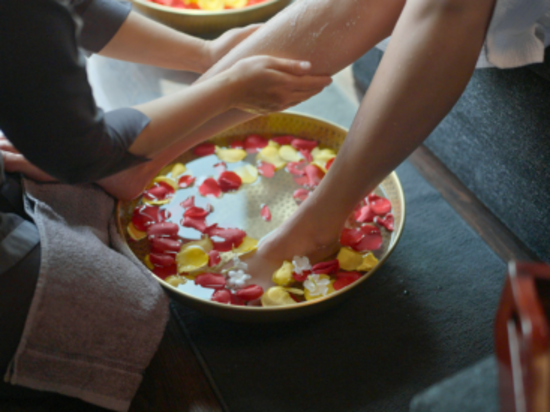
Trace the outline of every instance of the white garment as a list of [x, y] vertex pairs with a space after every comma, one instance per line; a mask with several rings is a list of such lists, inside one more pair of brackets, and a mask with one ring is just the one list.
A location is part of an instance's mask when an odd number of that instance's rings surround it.
[[[540, 63], [544, 61], [544, 48], [550, 45], [550, 0], [497, 0], [489, 28], [486, 37], [484, 46], [477, 63], [476, 68], [496, 67], [501, 69], [518, 67], [535, 63]], [[376, 45], [380, 50], [385, 51], [390, 39], [389, 38]]]

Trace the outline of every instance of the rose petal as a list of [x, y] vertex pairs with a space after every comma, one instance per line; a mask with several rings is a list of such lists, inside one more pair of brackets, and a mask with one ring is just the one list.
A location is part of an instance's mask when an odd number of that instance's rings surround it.
[[304, 149], [310, 152], [312, 150], [318, 145], [318, 142], [313, 140], [309, 140], [297, 138], [296, 138], [292, 140], [291, 144], [296, 150]]
[[244, 301], [234, 294], [231, 294], [231, 305], [244, 306]]
[[263, 289], [261, 286], [257, 285], [249, 285], [242, 289], [238, 290], [235, 294], [236, 296], [244, 301], [249, 301], [257, 299], [261, 297], [263, 293]]
[[239, 149], [228, 149], [220, 148], [216, 150], [216, 154], [220, 160], [230, 163], [238, 162], [244, 159], [247, 154], [245, 150]]
[[361, 274], [357, 272], [341, 272], [336, 275], [337, 277], [333, 284], [333, 288], [336, 290], [339, 290], [349, 285], [358, 280], [361, 276]]
[[150, 240], [151, 247], [151, 251], [155, 253], [170, 253], [174, 254], [179, 252], [181, 247], [181, 241], [173, 239], [167, 238], [154, 238]]
[[314, 165], [309, 165], [305, 167], [305, 172], [308, 179], [307, 186], [311, 187], [315, 187], [318, 186], [325, 174], [324, 173], [320, 168]]
[[165, 237], [175, 239], [177, 239], [178, 235], [179, 228], [177, 224], [169, 222], [164, 222], [151, 225], [147, 228], [147, 236], [150, 240], [157, 237]]
[[257, 239], [252, 238], [246, 235], [238, 247], [234, 248], [233, 247], [233, 252], [239, 254], [244, 254], [254, 250], [257, 249], [258, 241]]
[[281, 136], [273, 137], [271, 140], [282, 146], [285, 145], [290, 145], [293, 140], [297, 138], [294, 136], [288, 135], [284, 135], [286, 136]]
[[209, 259], [208, 266], [212, 267], [213, 266], [217, 266], [221, 261], [221, 259], [219, 251], [215, 250], [211, 250], [208, 254], [209, 255]]
[[308, 277], [308, 276], [312, 274], [312, 271], [308, 270], [304, 270], [299, 274], [295, 272], [292, 273], [292, 275], [293, 279], [299, 282], [304, 282]]
[[151, 187], [155, 185], [155, 183], [160, 184], [162, 183], [167, 185], [171, 187], [174, 191], [174, 192], [178, 189], [178, 185], [175, 179], [169, 178], [165, 176], [158, 176], [153, 179], [153, 180], [151, 184]]
[[233, 149], [243, 149], [244, 147], [244, 143], [241, 141], [236, 140], [236, 141], [231, 142], [230, 147]]
[[176, 259], [179, 273], [188, 272], [192, 272], [207, 266], [209, 261], [209, 255], [200, 246], [196, 245], [186, 246], [176, 255]]
[[360, 229], [351, 229], [345, 228], [342, 232], [340, 239], [340, 245], [345, 246], [352, 247], [358, 244], [365, 235]]
[[275, 168], [275, 170], [279, 170], [285, 166], [286, 162], [279, 156], [279, 149], [271, 146], [266, 146], [257, 154], [256, 159], [257, 161], [261, 161], [272, 164]]
[[297, 184], [301, 186], [305, 186], [308, 184], [309, 180], [307, 176], [299, 176], [301, 177], [294, 176], [293, 179]]
[[272, 277], [272, 281], [276, 284], [282, 286], [286, 286], [292, 283], [293, 279], [294, 267], [292, 263], [288, 261], [284, 261], [282, 265], [278, 270], [273, 273]]
[[274, 176], [275, 172], [275, 166], [269, 163], [263, 162], [259, 162], [257, 168], [259, 173], [263, 176], [267, 178], [271, 178]]
[[291, 162], [287, 163], [286, 167], [287, 171], [293, 175], [298, 177], [301, 176], [305, 176], [306, 172], [305, 173], [305, 169], [308, 165], [307, 161], [302, 160], [298, 162]]
[[268, 145], [268, 139], [265, 138], [258, 135], [250, 135], [245, 138], [244, 143], [244, 150], [249, 153], [255, 153], [259, 151]]
[[150, 253], [149, 258], [150, 262], [155, 266], [165, 267], [174, 265], [175, 263], [175, 255], [173, 254], [159, 253], [152, 253], [154, 252]]
[[141, 232], [145, 232], [148, 226], [157, 223], [165, 221], [167, 217], [167, 212], [162, 212], [158, 206], [141, 205], [135, 208], [132, 218], [132, 222], [135, 228]]
[[284, 145], [279, 148], [279, 156], [284, 160], [288, 162], [298, 162], [302, 160], [296, 149], [289, 145]]
[[207, 224], [206, 226], [205, 218], [201, 218], [185, 217], [181, 223], [184, 227], [192, 228], [202, 233], [205, 233], [207, 229]]
[[169, 276], [176, 275], [177, 273], [177, 266], [175, 265], [170, 265], [172, 266], [164, 267], [155, 267], [152, 271], [155, 275], [161, 279], [165, 279]]
[[194, 196], [191, 196], [187, 198], [187, 199], [180, 203], [180, 206], [186, 209], [187, 208], [194, 207]]
[[224, 276], [219, 274], [211, 273], [203, 273], [195, 278], [194, 281], [195, 284], [206, 288], [219, 289], [223, 289], [226, 284], [226, 280]]
[[389, 213], [386, 216], [382, 217], [379, 216], [375, 217], [374, 222], [386, 228], [390, 232], [394, 230], [394, 218], [393, 214]]
[[369, 205], [373, 211], [375, 213], [380, 216], [387, 214], [391, 211], [391, 204], [389, 200], [385, 198], [379, 196], [375, 194], [370, 194], [368, 197]]
[[207, 142], [201, 144], [197, 146], [193, 149], [193, 154], [200, 157], [214, 154], [216, 151], [216, 146], [212, 143]]
[[313, 158], [311, 154], [308, 150], [304, 149], [301, 149], [299, 150], [301, 154], [306, 160], [306, 161], [311, 163], [313, 160]]
[[325, 169], [328, 171], [332, 165], [334, 161], [335, 158], [333, 158], [331, 159], [326, 162]]
[[371, 253], [373, 252], [369, 252], [369, 253], [363, 256], [363, 261], [360, 266], [359, 266], [355, 269], [366, 272], [372, 270], [379, 262], [377, 258]]
[[261, 211], [260, 214], [264, 221], [270, 222], [272, 217], [270, 210], [268, 206], [269, 205], [264, 205], [261, 207]]
[[379, 249], [382, 246], [383, 240], [380, 230], [378, 227], [371, 225], [363, 225], [360, 229], [364, 236], [356, 245], [352, 246], [353, 249], [358, 251], [375, 250]]
[[219, 176], [218, 181], [219, 186], [222, 192], [226, 192], [238, 190], [242, 183], [241, 178], [235, 172], [229, 171], [225, 171]]
[[227, 289], [220, 289], [215, 291], [212, 295], [210, 300], [213, 301], [220, 303], [226, 304], [230, 304], [232, 295], [230, 291]]
[[143, 198], [149, 200], [158, 201], [162, 201], [168, 198], [174, 197], [175, 190], [168, 184], [164, 182], [157, 182], [150, 188], [146, 190], [143, 194]]
[[273, 307], [291, 305], [296, 303], [292, 298], [287, 290], [280, 286], [268, 288], [261, 298], [261, 302], [263, 307]]
[[199, 187], [199, 192], [202, 196], [206, 196], [211, 195], [215, 197], [219, 197], [221, 193], [221, 190], [219, 185], [217, 181], [212, 178], [207, 178]]
[[376, 213], [373, 212], [371, 207], [369, 205], [365, 205], [355, 212], [355, 220], [360, 223], [373, 222], [374, 218], [376, 217]]
[[216, 225], [212, 225], [206, 229], [205, 233], [211, 237], [218, 236], [226, 240], [223, 242], [213, 242], [215, 249], [221, 252], [227, 251], [231, 251], [234, 247], [238, 247], [243, 241], [246, 236], [246, 232], [239, 229], [233, 228], [220, 228]]
[[349, 271], [356, 270], [363, 262], [363, 258], [362, 254], [347, 247], [342, 247], [337, 256], [337, 260], [339, 261], [339, 265], [341, 269]]
[[192, 186], [195, 181], [195, 177], [194, 177], [190, 175], [184, 175], [180, 177], [178, 181], [178, 186], [181, 188], [186, 188]]
[[293, 193], [293, 197], [296, 201], [299, 205], [300, 204], [307, 199], [310, 193], [308, 190], [302, 188], [295, 190], [295, 192]]
[[135, 240], [136, 241], [140, 240], [146, 237], [146, 232], [136, 229], [133, 223], [131, 222], [130, 222], [127, 227], [127, 231], [131, 239]]
[[177, 163], [173, 165], [173, 166], [170, 173], [172, 178], [173, 179], [174, 179], [182, 175], [187, 169], [185, 165], [181, 163]]
[[339, 261], [336, 259], [330, 261], [317, 263], [318, 264], [313, 265], [312, 270], [313, 273], [318, 274], [334, 274], [338, 272], [340, 268]]
[[259, 173], [257, 168], [250, 164], [247, 164], [243, 166], [235, 169], [234, 171], [241, 179], [243, 184], [250, 184], [256, 181], [258, 177]]
[[182, 215], [185, 217], [195, 218], [197, 219], [206, 218], [210, 212], [204, 209], [199, 207], [194, 206], [185, 210], [184, 214]]

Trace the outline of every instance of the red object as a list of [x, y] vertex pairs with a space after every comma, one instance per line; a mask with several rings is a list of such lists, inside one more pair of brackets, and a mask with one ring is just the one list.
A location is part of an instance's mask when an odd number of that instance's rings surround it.
[[177, 224], [169, 222], [160, 222], [162, 223], [151, 224], [147, 229], [147, 236], [150, 240], [157, 237], [165, 237], [175, 239], [177, 239], [178, 235], [179, 228]]
[[215, 250], [213, 250], [208, 253], [209, 257], [208, 267], [209, 265], [210, 267], [218, 265], [221, 261], [221, 259], [219, 251]]
[[263, 289], [261, 286], [255, 285], [250, 285], [242, 289], [236, 291], [235, 296], [244, 301], [249, 301], [257, 299], [261, 297], [263, 293]]
[[202, 208], [196, 206], [192, 206], [185, 210], [184, 214], [183, 215], [184, 217], [197, 218], [197, 219], [204, 218], [210, 213], [209, 211]]
[[194, 281], [195, 284], [206, 288], [219, 289], [223, 289], [226, 284], [226, 279], [222, 275], [211, 273], [204, 273], [197, 276]]
[[226, 192], [238, 190], [242, 183], [242, 179], [235, 172], [229, 171], [225, 171], [220, 174], [218, 181], [219, 187], [222, 192]]
[[221, 193], [221, 189], [218, 183], [215, 179], [211, 178], [207, 178], [199, 187], [199, 193], [203, 196], [212, 195], [216, 197], [219, 197]]
[[307, 185], [309, 181], [307, 176], [293, 176], [293, 178], [296, 183], [301, 186], [305, 186]]
[[195, 218], [185, 217], [181, 222], [182, 226], [195, 229], [196, 230], [202, 233], [206, 233], [207, 226], [204, 218]]
[[243, 145], [245, 150], [249, 153], [256, 153], [268, 145], [268, 139], [258, 135], [248, 135], [244, 140]]
[[244, 147], [244, 143], [241, 141], [233, 141], [232, 143], [231, 141], [230, 147], [233, 149], [243, 149]]
[[298, 162], [291, 162], [287, 163], [286, 167], [287, 171], [293, 175], [298, 177], [303, 176], [306, 174], [305, 169], [308, 165], [307, 161], [302, 160]]
[[312, 270], [313, 273], [318, 274], [336, 274], [339, 270], [340, 268], [339, 261], [336, 259], [330, 261], [317, 263], [318, 264], [313, 265]]
[[206, 142], [208, 143], [203, 143], [195, 147], [193, 150], [194, 155], [201, 157], [211, 155], [215, 153], [215, 144], [211, 143]]
[[188, 175], [184, 175], [180, 177], [178, 181], [178, 186], [181, 188], [185, 188], [189, 187], [193, 185], [195, 181], [195, 177]]
[[194, 207], [194, 196], [191, 196], [187, 198], [187, 199], [180, 203], [180, 207], [181, 206], [186, 209], [192, 207]]
[[293, 193], [293, 197], [296, 201], [299, 204], [306, 200], [309, 195], [310, 192], [308, 190], [301, 188], [299, 189], [298, 189]]
[[368, 225], [368, 224], [361, 227], [360, 230], [364, 235], [363, 237], [356, 245], [352, 246], [353, 249], [360, 252], [369, 250], [370, 251], [379, 249], [383, 243], [383, 239], [379, 228], [373, 225]]
[[247, 233], [239, 229], [233, 228], [220, 228], [215, 224], [206, 229], [204, 233], [208, 234], [211, 238], [214, 237], [219, 237], [224, 239], [224, 242], [218, 242], [213, 240], [214, 249], [220, 251], [220, 252], [231, 251], [234, 247], [238, 247], [243, 241]]
[[379, 216], [375, 217], [374, 222], [386, 228], [390, 232], [394, 230], [394, 218], [393, 214], [389, 213], [386, 216], [382, 217]]
[[499, 373], [500, 406], [502, 412], [531, 412], [548, 411], [550, 405], [549, 378], [550, 328], [548, 316], [550, 312], [550, 265], [541, 263], [513, 262], [509, 264], [508, 274], [497, 313], [495, 324], [495, 344]]
[[135, 208], [132, 218], [132, 222], [135, 228], [143, 232], [147, 230], [147, 227], [153, 224], [165, 221], [170, 215], [165, 211], [161, 210], [158, 206], [142, 205]]
[[325, 167], [327, 171], [329, 170], [332, 165], [334, 161], [335, 157], [330, 159], [326, 162], [326, 163]]
[[231, 304], [233, 305], [240, 306], [244, 306], [244, 301], [234, 294], [232, 294], [231, 297]]
[[383, 216], [391, 211], [391, 204], [389, 200], [385, 198], [379, 196], [375, 194], [370, 194], [368, 197], [368, 201], [369, 205], [373, 212], [380, 216]]
[[230, 291], [227, 289], [220, 289], [215, 291], [211, 297], [211, 300], [220, 303], [226, 304], [230, 304], [232, 295]]
[[260, 215], [265, 221], [270, 222], [272, 218], [272, 216], [269, 208], [268, 205], [263, 205], [261, 209]]
[[338, 277], [337, 278], [333, 284], [333, 288], [336, 290], [339, 290], [349, 285], [358, 280], [361, 276], [362, 275], [358, 272], [341, 272], [336, 275]]
[[313, 140], [309, 140], [297, 138], [293, 139], [295, 140], [292, 140], [291, 144], [294, 148], [298, 150], [303, 149], [309, 151], [313, 150], [318, 144], [318, 142]]
[[365, 205], [360, 208], [360, 209], [356, 211], [354, 216], [356, 221], [362, 223], [373, 222], [375, 217], [378, 215], [372, 210], [372, 209], [369, 205]]
[[149, 258], [151, 263], [155, 266], [166, 267], [171, 266], [175, 264], [175, 258], [174, 254], [158, 253], [150, 253]]
[[150, 240], [152, 252], [157, 253], [171, 253], [175, 254], [179, 252], [181, 247], [181, 241], [168, 238], [154, 238]]
[[143, 197], [149, 200], [153, 200], [157, 201], [160, 200], [164, 200], [173, 197], [175, 191], [173, 187], [164, 182], [156, 182], [153, 187], [147, 190], [143, 193]]
[[300, 149], [299, 151], [306, 160], [308, 162], [312, 162], [313, 160], [313, 158], [310, 151], [306, 149]]
[[324, 173], [320, 168], [315, 165], [310, 165], [305, 166], [305, 172], [308, 179], [307, 185], [310, 187], [314, 187], [318, 186], [325, 174]]
[[155, 275], [163, 280], [169, 276], [176, 275], [177, 273], [177, 267], [175, 264], [170, 266], [164, 267], [155, 267], [152, 271]]
[[259, 174], [267, 178], [271, 178], [274, 176], [275, 172], [275, 167], [273, 164], [262, 162], [260, 162], [257, 167]]
[[[272, 140], [282, 146], [283, 145], [290, 145], [293, 140], [296, 139], [295, 136], [287, 135], [283, 136], [280, 136], [274, 137], [270, 140]], [[250, 1], [249, 4], [251, 4]], [[262, 0], [264, 1], [266, 0]]]
[[364, 233], [359, 229], [351, 229], [345, 228], [342, 232], [340, 239], [340, 243], [342, 246], [353, 247], [353, 246], [358, 244], [364, 236]]
[[292, 277], [297, 281], [300, 282], [304, 282], [307, 278], [312, 272], [313, 271], [305, 270], [307, 271], [302, 271], [302, 273], [300, 274], [298, 274], [295, 272], [292, 273]]

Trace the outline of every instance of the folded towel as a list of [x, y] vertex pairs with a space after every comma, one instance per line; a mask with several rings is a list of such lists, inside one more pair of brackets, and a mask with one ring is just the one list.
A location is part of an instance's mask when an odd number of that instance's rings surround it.
[[106, 408], [123, 411], [128, 409], [142, 379], [142, 374], [152, 358], [163, 335], [168, 316], [168, 299], [156, 281], [125, 245], [117, 231], [113, 213], [115, 201], [98, 187], [93, 185], [72, 186], [60, 184], [40, 184], [25, 180], [26, 208], [38, 227], [41, 242], [42, 256], [39, 279], [22, 338], [6, 377], [8, 382], [40, 390], [51, 391], [79, 398]]

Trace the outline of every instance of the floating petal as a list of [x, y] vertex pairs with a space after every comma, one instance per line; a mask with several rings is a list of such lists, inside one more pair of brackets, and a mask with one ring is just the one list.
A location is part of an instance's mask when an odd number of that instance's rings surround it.
[[247, 154], [245, 150], [241, 149], [228, 149], [220, 148], [216, 150], [216, 154], [220, 160], [231, 163], [239, 162], [245, 158]]
[[299, 155], [298, 151], [291, 146], [289, 145], [284, 145], [279, 148], [279, 156], [284, 160], [288, 162], [298, 162], [302, 160], [302, 156]]
[[293, 282], [293, 278], [292, 275], [294, 271], [294, 267], [292, 263], [288, 261], [284, 261], [282, 266], [272, 275], [272, 281], [276, 284], [282, 286], [287, 286]]
[[286, 162], [279, 156], [279, 152], [277, 148], [271, 146], [267, 146], [261, 150], [258, 154], [256, 158], [257, 161], [261, 161], [272, 164], [276, 170], [279, 170], [285, 166]]
[[263, 307], [272, 307], [292, 305], [296, 303], [292, 298], [287, 290], [280, 286], [270, 287], [262, 296], [261, 301]]
[[209, 257], [207, 253], [202, 247], [195, 245], [185, 247], [177, 254], [176, 259], [177, 263], [178, 273], [187, 272], [192, 272], [202, 268], [208, 265]]
[[234, 171], [241, 179], [243, 184], [249, 184], [253, 183], [257, 180], [259, 173], [257, 168], [250, 164], [246, 164], [246, 165], [235, 169]]

